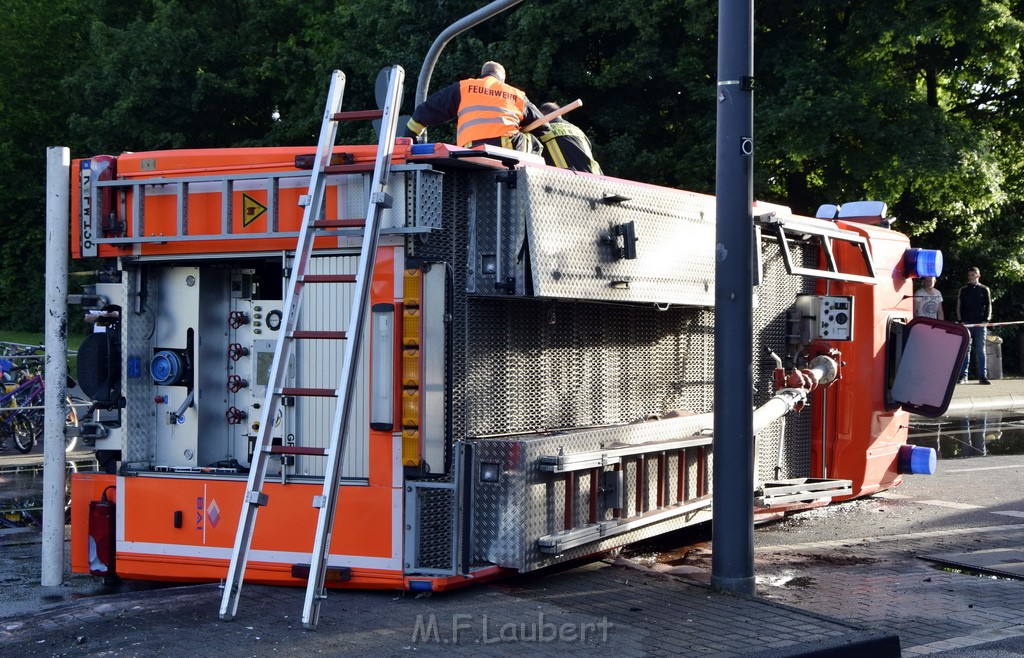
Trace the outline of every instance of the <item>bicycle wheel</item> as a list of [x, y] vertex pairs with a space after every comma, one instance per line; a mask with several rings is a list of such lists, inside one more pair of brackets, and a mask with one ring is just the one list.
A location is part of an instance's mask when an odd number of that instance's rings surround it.
[[78, 413], [75, 405], [75, 401], [69, 396], [65, 398], [68, 410], [66, 421], [66, 425], [69, 429], [73, 427], [76, 430], [72, 432], [65, 432], [65, 451], [69, 452], [73, 451], [77, 444], [78, 440], [78, 434], [77, 429], [79, 425]]
[[24, 454], [30, 453], [36, 442], [36, 428], [30, 419], [24, 414], [17, 414], [11, 420], [11, 427], [13, 431], [13, 441], [16, 449], [20, 452]]
[[18, 413], [16, 410], [17, 402], [13, 395], [8, 395], [14, 388], [14, 384], [0, 384], [0, 392], [4, 401], [0, 406], [0, 452], [6, 451], [7, 438], [13, 438], [15, 433], [12, 422], [16, 417]]

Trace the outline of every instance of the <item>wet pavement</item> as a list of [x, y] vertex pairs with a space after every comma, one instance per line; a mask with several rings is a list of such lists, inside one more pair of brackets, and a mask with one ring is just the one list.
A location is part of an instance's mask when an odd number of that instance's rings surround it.
[[[904, 656], [927, 655], [959, 648], [983, 651], [988, 643], [1003, 639], [1024, 637], [1024, 581], [971, 570], [953, 568], [926, 558], [943, 554], [969, 554], [1002, 549], [1019, 549], [1024, 541], [1024, 524], [1014, 522], [1015, 517], [1004, 517], [1004, 522], [986, 526], [955, 526], [917, 532], [891, 532], [903, 524], [901, 517], [922, 505], [966, 505], [970, 504], [931, 498], [923, 499], [901, 488], [900, 493], [882, 494], [860, 504], [856, 514], [886, 518], [873, 535], [847, 539], [813, 541], [758, 547], [755, 567], [760, 579], [759, 593], [766, 598], [805, 609], [814, 609], [864, 626], [888, 630], [899, 635]], [[836, 508], [827, 508], [815, 522], [827, 525], [844, 522]], [[1024, 471], [1024, 461], [1015, 457], [1016, 477]], [[1024, 507], [1019, 500], [1014, 511], [1021, 511]]]
[[988, 410], [1009, 410], [1016, 409], [1024, 411], [1024, 380], [1016, 378], [1010, 379], [990, 379], [990, 385], [982, 385], [976, 380], [971, 380], [964, 384], [958, 384], [955, 389], [952, 401], [944, 417], [953, 417]]
[[[61, 588], [38, 587], [38, 529], [0, 530], [0, 651], [3, 655], [132, 656], [175, 655], [407, 655], [411, 653], [482, 655], [512, 654], [618, 656], [705, 655], [909, 655], [1017, 655], [1024, 642], [1024, 581], [946, 566], [925, 557], [947, 554], [965, 555], [1024, 547], [1024, 501], [1019, 484], [1024, 473], [1024, 455], [997, 453], [996, 446], [1013, 432], [1022, 414], [993, 415], [997, 409], [1024, 397], [1024, 380], [1003, 380], [986, 387], [975, 384], [960, 385], [953, 402], [973, 419], [984, 418], [985, 429], [965, 428], [949, 417], [924, 428], [915, 420], [915, 441], [935, 441], [942, 455], [936, 476], [911, 478], [892, 491], [791, 516], [755, 531], [757, 596], [743, 597], [710, 590], [710, 529], [696, 529], [626, 552], [625, 556], [432, 596], [398, 592], [330, 592], [316, 631], [303, 630], [300, 620], [304, 590], [246, 585], [237, 619], [229, 623], [217, 619], [220, 593], [216, 585], [172, 587], [142, 583], [107, 587], [92, 576], [70, 575]], [[971, 443], [980, 430], [983, 444]]]
[[989, 455], [1015, 455], [1024, 454], [1024, 411], [985, 410], [972, 412], [959, 417], [945, 417], [938, 419], [922, 419], [912, 428], [908, 441], [916, 445], [934, 448], [939, 459], [978, 457]]

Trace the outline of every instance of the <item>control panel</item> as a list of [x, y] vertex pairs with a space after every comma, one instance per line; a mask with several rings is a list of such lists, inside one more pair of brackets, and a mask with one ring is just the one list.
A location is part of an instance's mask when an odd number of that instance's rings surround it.
[[806, 340], [850, 341], [854, 338], [853, 325], [854, 298], [850, 296], [798, 295], [796, 305], [801, 315], [801, 332]]

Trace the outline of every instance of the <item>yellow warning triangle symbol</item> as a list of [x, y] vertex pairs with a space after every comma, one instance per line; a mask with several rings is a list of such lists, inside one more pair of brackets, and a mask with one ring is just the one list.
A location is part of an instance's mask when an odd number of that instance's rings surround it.
[[242, 194], [242, 223], [243, 227], [247, 227], [253, 222], [259, 218], [267, 211], [267, 207], [247, 194]]

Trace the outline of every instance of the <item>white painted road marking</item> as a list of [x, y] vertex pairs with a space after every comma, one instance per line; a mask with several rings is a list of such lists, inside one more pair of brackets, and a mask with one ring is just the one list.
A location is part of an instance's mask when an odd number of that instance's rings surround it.
[[967, 510], [970, 509], [980, 509], [981, 506], [969, 504], [959, 503], [949, 501], [935, 500], [919, 500], [914, 502], [946, 508]]
[[1017, 468], [1024, 468], [1024, 465], [1019, 464], [1015, 465], [1009, 465], [999, 466], [983, 467], [960, 469], [955, 469], [943, 472], [950, 474], [955, 473], [967, 473], [971, 472]]
[[947, 528], [940, 530], [911, 533], [896, 535], [884, 535], [869, 537], [818, 541], [795, 544], [770, 545], [757, 547], [756, 551], [763, 552], [805, 550], [815, 548], [825, 548], [846, 547], [854, 543], [863, 544], [882, 544], [917, 539], [958, 536], [973, 534], [989, 534], [1012, 533], [1021, 534], [1024, 538], [1024, 524], [1008, 524], [965, 528]]
[[1024, 625], [1013, 624], [1005, 627], [990, 629], [967, 635], [910, 647], [902, 648], [902, 655], [909, 656], [926, 655], [959, 649], [963, 649], [1009, 638], [1024, 636]]

